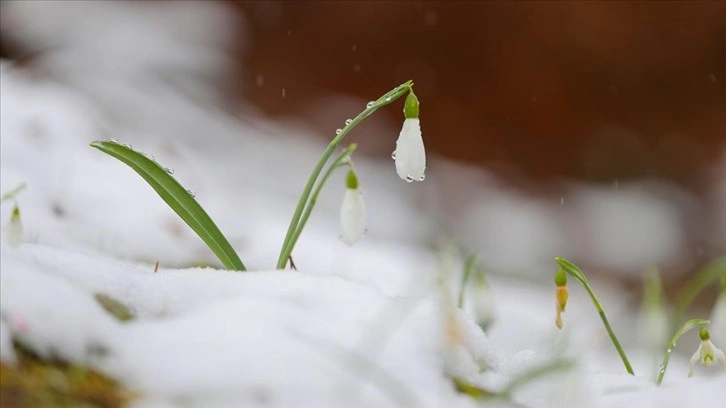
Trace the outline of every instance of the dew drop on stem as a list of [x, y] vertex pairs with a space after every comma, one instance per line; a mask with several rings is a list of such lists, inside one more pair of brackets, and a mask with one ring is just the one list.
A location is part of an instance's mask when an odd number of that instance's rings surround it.
[[172, 175], [174, 174], [174, 170], [170, 168], [166, 167], [165, 169], [164, 167], [164, 170], [167, 174]]
[[340, 135], [342, 133], [342, 129], [338, 128], [339, 129], [336, 129], [335, 133], [336, 135]]

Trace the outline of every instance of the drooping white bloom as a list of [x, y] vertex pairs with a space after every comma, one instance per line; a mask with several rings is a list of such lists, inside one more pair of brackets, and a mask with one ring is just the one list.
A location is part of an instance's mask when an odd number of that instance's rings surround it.
[[395, 160], [396, 170], [399, 177], [408, 182], [419, 181], [423, 181], [425, 177], [426, 162], [426, 158], [420, 125], [419, 114], [419, 102], [412, 90], [407, 97], [405, 104], [404, 111], [405, 118], [403, 126], [396, 144], [396, 149], [392, 155]]
[[361, 193], [358, 187], [357, 178], [352, 170], [349, 171], [346, 183], [346, 189], [341, 208], [341, 238], [347, 245], [352, 245], [360, 239], [365, 233], [366, 229], [367, 209]]
[[489, 326], [494, 319], [495, 316], [494, 311], [494, 300], [488, 283], [482, 278], [478, 278], [474, 284], [474, 290], [472, 298], [474, 302], [474, 307], [477, 322], [480, 326], [485, 328]]
[[423, 181], [425, 177], [426, 161], [425, 149], [423, 142], [419, 119], [406, 118], [398, 139], [396, 143], [395, 158], [396, 171], [400, 178], [408, 182], [417, 181]]
[[10, 221], [8, 223], [6, 226], [6, 237], [8, 241], [9, 245], [14, 246], [19, 245], [24, 239], [24, 233], [22, 223], [20, 217], [20, 213], [19, 209], [16, 205], [13, 209]]
[[702, 327], [700, 330], [701, 343], [696, 351], [692, 356], [690, 360], [690, 370], [688, 376], [690, 377], [694, 375], [693, 367], [700, 359], [700, 364], [705, 367], [710, 367], [720, 362], [726, 369], [726, 357], [723, 352], [712, 343], [710, 339], [710, 334], [708, 330]]

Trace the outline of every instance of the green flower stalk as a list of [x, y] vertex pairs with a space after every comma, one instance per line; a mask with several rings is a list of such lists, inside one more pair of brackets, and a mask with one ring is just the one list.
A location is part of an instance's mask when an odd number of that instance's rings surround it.
[[634, 376], [634, 372], [628, 359], [605, 314], [605, 312], [597, 296], [595, 295], [584, 274], [576, 265], [562, 258], [558, 257], [555, 258], [561, 269], [571, 275], [580, 282], [588, 293], [613, 343], [628, 373]]

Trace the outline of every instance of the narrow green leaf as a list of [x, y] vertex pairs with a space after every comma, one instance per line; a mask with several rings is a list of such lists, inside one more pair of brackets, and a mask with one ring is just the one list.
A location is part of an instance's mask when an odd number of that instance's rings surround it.
[[678, 293], [676, 297], [674, 311], [675, 323], [683, 319], [688, 307], [699, 294], [710, 285], [720, 279], [726, 278], [726, 256], [715, 259], [706, 265], [691, 279], [687, 283]]
[[90, 145], [123, 162], [139, 174], [180, 217], [208, 246], [215, 254], [227, 269], [241, 271], [247, 270], [244, 265], [230, 244], [209, 216], [188, 191], [171, 176], [159, 164], [140, 153], [114, 142], [95, 141]]

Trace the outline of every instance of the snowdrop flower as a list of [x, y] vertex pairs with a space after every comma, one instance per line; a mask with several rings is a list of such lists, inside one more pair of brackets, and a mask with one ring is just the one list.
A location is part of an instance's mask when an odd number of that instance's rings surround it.
[[20, 244], [24, 239], [24, 235], [23, 228], [20, 217], [20, 212], [19, 208], [16, 204], [12, 211], [11, 219], [10, 220], [6, 227], [6, 231], [5, 231], [8, 242], [11, 246], [16, 246]]
[[341, 236], [343, 241], [348, 245], [352, 245], [360, 239], [364, 234], [366, 230], [366, 223], [367, 213], [366, 206], [361, 193], [358, 187], [358, 179], [352, 167], [348, 173], [346, 180], [346, 190], [341, 209]]
[[419, 181], [423, 181], [425, 177], [426, 162], [425, 151], [421, 131], [419, 117], [419, 102], [412, 90], [407, 96], [404, 108], [404, 112], [405, 118], [403, 126], [396, 144], [396, 149], [393, 154], [395, 160], [396, 170], [399, 177], [408, 182]]
[[488, 327], [494, 319], [494, 306], [493, 297], [489, 286], [483, 271], [479, 269], [474, 286], [473, 301], [474, 299], [474, 308], [476, 315], [477, 322], [484, 330]]
[[693, 369], [696, 362], [700, 361], [701, 365], [705, 367], [709, 367], [721, 362], [726, 369], [726, 355], [710, 341], [710, 333], [705, 327], [701, 327], [699, 333], [701, 343], [696, 351], [692, 356], [690, 360], [690, 370], [688, 376], [690, 377], [694, 375]]
[[556, 320], [555, 322], [558, 329], [562, 329], [563, 325], [561, 316], [563, 312], [564, 313], [568, 298], [569, 295], [567, 287], [567, 276], [565, 271], [561, 268], [559, 268], [555, 276], [556, 292]]

